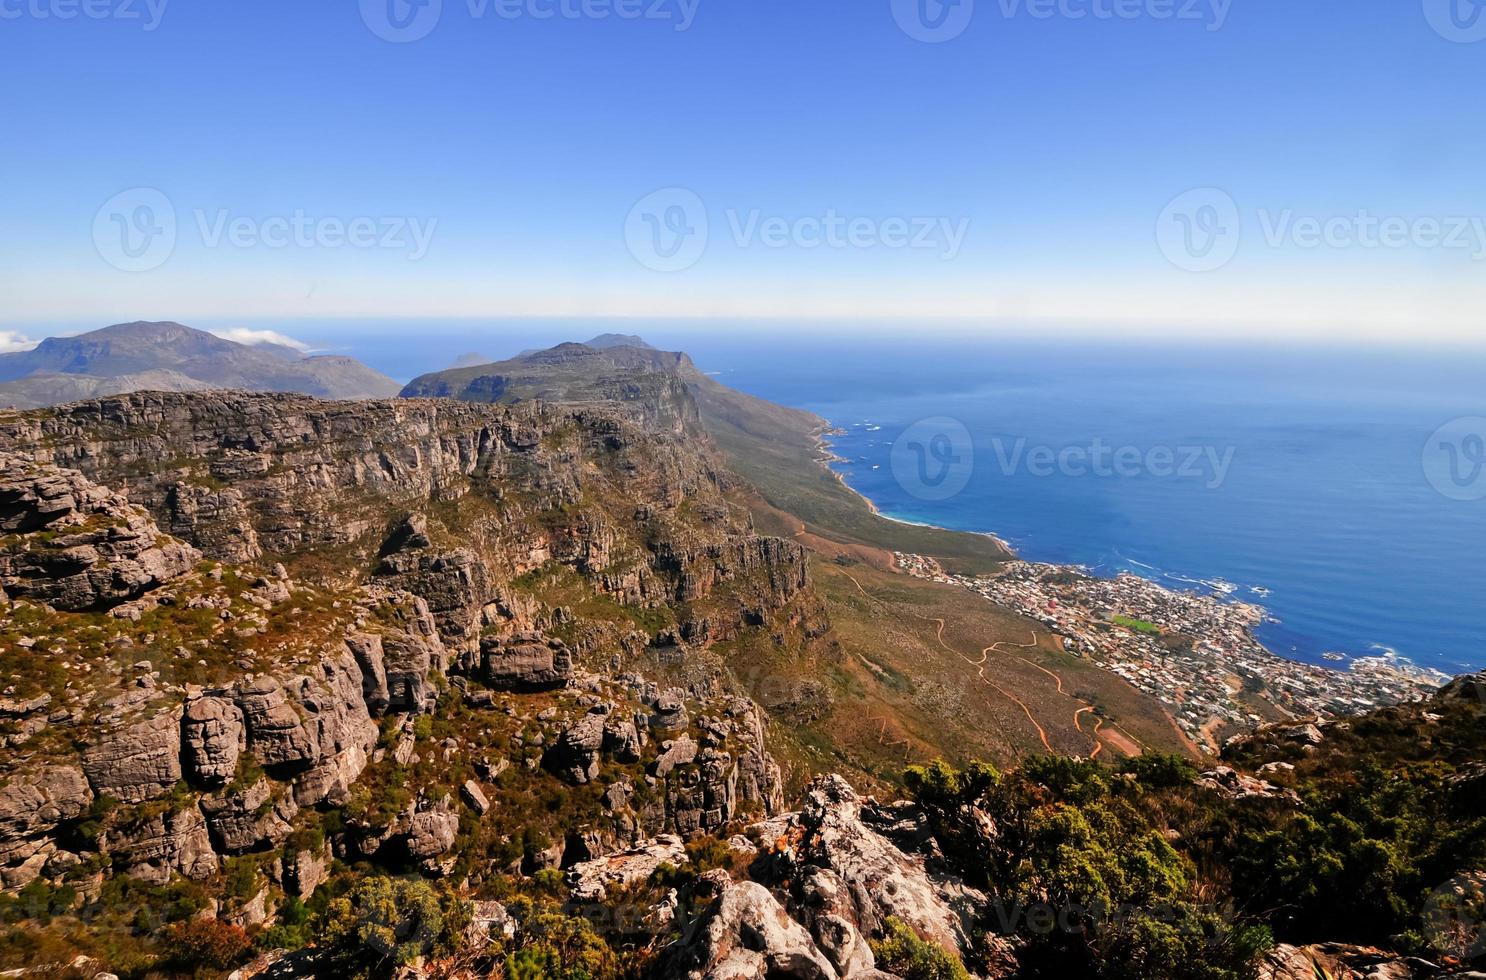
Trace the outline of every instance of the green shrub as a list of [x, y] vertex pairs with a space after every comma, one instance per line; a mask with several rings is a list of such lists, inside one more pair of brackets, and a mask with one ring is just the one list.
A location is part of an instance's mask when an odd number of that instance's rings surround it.
[[407, 965], [426, 957], [455, 950], [468, 920], [468, 909], [451, 895], [422, 880], [376, 876], [361, 879], [346, 896], [331, 901], [325, 916], [324, 942], [343, 960], [376, 965]]
[[894, 974], [905, 980], [969, 980], [969, 975], [959, 959], [937, 945], [921, 939], [913, 930], [897, 918], [889, 918], [886, 924], [888, 933], [883, 939], [870, 942], [879, 969]]

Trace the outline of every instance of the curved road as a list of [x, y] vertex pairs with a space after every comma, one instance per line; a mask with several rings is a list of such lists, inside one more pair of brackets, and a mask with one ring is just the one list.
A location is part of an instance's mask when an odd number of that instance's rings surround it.
[[[990, 653], [999, 651], [1002, 646], [1013, 646], [1024, 649], [1038, 647], [1038, 634], [1034, 630], [1028, 643], [997, 642], [982, 649], [979, 660], [973, 660], [948, 644], [942, 635], [947, 625], [942, 618], [925, 616], [909, 609], [912, 615], [925, 621], [937, 623], [936, 640], [943, 648], [977, 669], [977, 678], [1021, 709], [1035, 729], [1042, 744], [1049, 754], [1055, 754], [1045, 730], [1024, 701], [989, 679], [985, 673]], [[1053, 671], [1018, 656], [1018, 660], [1045, 673], [1054, 680], [1058, 693], [1077, 701], [1082, 707], [1073, 713], [1074, 728], [1081, 733], [1089, 735], [1092, 745], [1090, 760], [1098, 757], [1105, 747], [1098, 735], [1105, 722], [1097, 713], [1094, 706], [1065, 692], [1062, 678]], [[880, 606], [887, 606], [884, 602], [866, 590], [855, 576], [843, 570], [844, 574], [864, 597]], [[1085, 713], [1095, 713], [1095, 724], [1091, 733], [1084, 733], [1078, 718]], [[879, 740], [881, 745], [886, 728], [886, 721]]]

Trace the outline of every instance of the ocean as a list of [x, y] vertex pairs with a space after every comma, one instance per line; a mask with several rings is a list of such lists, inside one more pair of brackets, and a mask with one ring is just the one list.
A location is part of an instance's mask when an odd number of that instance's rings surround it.
[[[814, 336], [806, 329], [756, 335], [743, 328], [672, 327], [630, 327], [658, 346], [686, 350], [718, 380], [766, 399], [814, 411], [842, 430], [833, 440], [840, 475], [890, 517], [1000, 536], [1029, 560], [1083, 565], [1102, 576], [1131, 571], [1169, 586], [1212, 592], [1263, 605], [1273, 618], [1257, 632], [1273, 653], [1318, 665], [1390, 651], [1449, 674], [1486, 667], [1486, 450], [1486, 354], [1171, 343], [1133, 344], [913, 337]], [[617, 328], [610, 324], [547, 321], [515, 338], [464, 327], [426, 328], [411, 355], [404, 340], [365, 337], [344, 348], [400, 379], [441, 367], [467, 349], [505, 357], [517, 349]]]

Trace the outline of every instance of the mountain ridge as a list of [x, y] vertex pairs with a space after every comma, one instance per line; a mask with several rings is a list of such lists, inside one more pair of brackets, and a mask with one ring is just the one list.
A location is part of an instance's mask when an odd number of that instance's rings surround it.
[[354, 359], [340, 355], [306, 355], [280, 344], [246, 345], [171, 321], [135, 321], [117, 324], [74, 336], [46, 338], [31, 350], [0, 354], [0, 404], [18, 408], [38, 408], [84, 398], [147, 389], [177, 391], [210, 388], [295, 392], [333, 399], [384, 397], [396, 393], [397, 383]]

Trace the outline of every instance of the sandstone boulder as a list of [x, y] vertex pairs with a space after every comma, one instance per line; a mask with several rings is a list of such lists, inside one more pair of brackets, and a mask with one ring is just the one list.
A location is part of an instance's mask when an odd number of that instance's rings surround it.
[[219, 869], [218, 858], [212, 847], [205, 820], [197, 808], [193, 806], [148, 817], [136, 826], [112, 829], [106, 836], [106, 846], [113, 859], [114, 867], [127, 875], [155, 884], [166, 884], [174, 873], [197, 880], [212, 877]]
[[482, 679], [498, 690], [531, 691], [557, 688], [567, 685], [573, 675], [572, 655], [564, 643], [531, 633], [522, 633], [504, 642], [489, 637], [481, 643]]
[[596, 709], [583, 717], [579, 722], [561, 734], [554, 745], [544, 755], [543, 764], [547, 769], [566, 781], [582, 785], [598, 777], [601, 765], [601, 751], [604, 741], [605, 726], [608, 718], [607, 712]]
[[686, 931], [681, 940], [670, 949], [664, 976], [694, 980], [713, 978], [736, 980], [836, 980], [840, 975], [803, 926], [791, 918], [769, 890], [752, 881], [723, 885], [720, 899]]
[[576, 863], [567, 871], [567, 878], [575, 902], [596, 903], [604, 901], [610, 888], [623, 888], [649, 879], [662, 864], [670, 864], [678, 867], [688, 862], [688, 858], [682, 840], [675, 835], [664, 835], [639, 844], [633, 848], [593, 860]]
[[78, 472], [40, 463], [20, 454], [0, 453], [0, 554], [0, 586], [11, 598], [28, 598], [66, 610], [107, 609], [137, 597], [190, 571], [200, 556], [192, 547], [163, 534], [144, 509], [130, 504], [124, 496], [92, 482]]
[[127, 803], [139, 803], [163, 796], [182, 779], [181, 709], [159, 712], [147, 720], [100, 735], [99, 740], [83, 751], [82, 767], [95, 793]]
[[246, 743], [246, 732], [243, 713], [233, 701], [219, 697], [203, 697], [189, 703], [185, 710], [182, 725], [183, 754], [187, 775], [195, 782], [207, 785], [219, 785], [232, 779], [236, 773], [240, 755]]

